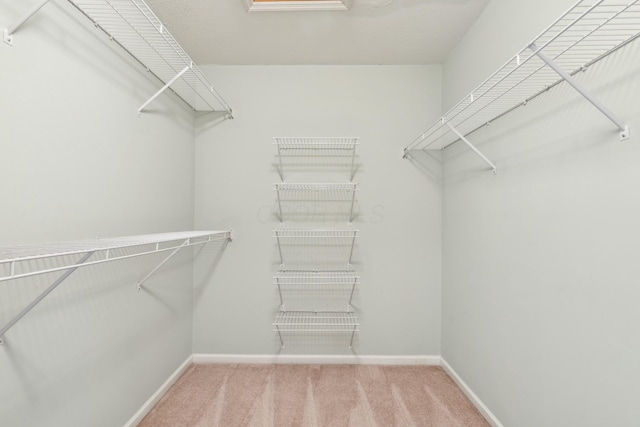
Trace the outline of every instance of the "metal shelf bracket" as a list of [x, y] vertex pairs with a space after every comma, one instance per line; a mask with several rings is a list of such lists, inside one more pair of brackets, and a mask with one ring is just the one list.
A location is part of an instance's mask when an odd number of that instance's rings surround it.
[[349, 256], [348, 267], [350, 268], [352, 265], [352, 260], [354, 252], [356, 237], [357, 239], [357, 235], [358, 234], [354, 233], [352, 239], [350, 252]]
[[167, 83], [160, 89], [148, 100], [138, 109], [138, 116], [140, 116], [141, 112], [153, 101], [181, 77], [185, 73], [193, 67], [193, 63], [190, 64], [183, 69]]
[[486, 163], [490, 166], [494, 175], [497, 173], [497, 169], [494, 163], [493, 163], [483, 154], [472, 144], [468, 141], [466, 137], [457, 130], [454, 126], [442, 119], [444, 124], [446, 124], [450, 129], [453, 132], [473, 151]]
[[142, 284], [145, 282], [163, 266], [167, 262], [174, 256], [182, 249], [190, 244], [191, 239], [187, 239], [179, 246], [175, 249], [162, 261], [151, 271], [142, 279], [138, 282], [137, 289], [139, 293], [142, 288]]
[[352, 332], [350, 341], [349, 345], [349, 349], [352, 349], [353, 347], [353, 343], [355, 336], [356, 331], [357, 333], [357, 326], [354, 326], [353, 332]]
[[580, 94], [603, 114], [620, 130], [620, 141], [629, 139], [630, 134], [628, 125], [625, 124], [604, 105], [589, 92], [568, 73], [557, 64], [548, 56], [539, 49], [535, 43], [531, 43], [528, 47], [531, 51], [553, 70], [565, 81], [569, 84]]
[[10, 329], [19, 321], [41, 301], [73, 273], [93, 255], [96, 251], [92, 251], [87, 253], [76, 263], [74, 267], [67, 270], [33, 301], [19, 313], [0, 330], [0, 345], [3, 345], [5, 341], [4, 334]]
[[34, 15], [44, 6], [51, 0], [43, 0], [33, 6], [20, 20], [11, 26], [3, 30], [3, 41], [9, 45], [13, 46], [13, 34], [27, 21]]

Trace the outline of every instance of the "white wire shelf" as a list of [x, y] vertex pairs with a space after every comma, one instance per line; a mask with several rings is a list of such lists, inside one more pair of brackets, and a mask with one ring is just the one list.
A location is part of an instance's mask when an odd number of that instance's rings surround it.
[[280, 227], [282, 228], [275, 229], [273, 237], [281, 239], [294, 239], [292, 238], [301, 239], [354, 239], [358, 236], [359, 230], [351, 229], [325, 229], [317, 228], [309, 229]]
[[345, 220], [352, 223], [356, 196], [359, 186], [355, 183], [323, 183], [319, 184], [309, 183], [276, 183], [273, 188], [276, 193], [280, 221], [284, 222], [285, 218], [296, 220], [328, 220], [332, 218], [334, 222]]
[[[0, 276], [0, 282], [47, 273], [66, 270], [77, 267], [76, 262], [69, 260], [70, 256], [84, 255], [88, 253], [94, 253], [93, 258], [100, 258], [81, 264], [85, 266], [160, 252], [163, 252], [179, 248], [207, 243], [211, 241], [231, 239], [231, 231], [193, 231], [119, 237], [115, 238], [103, 238], [57, 243], [50, 243], [35, 245], [25, 245], [0, 248], [0, 266], [4, 267], [8, 274]], [[41, 260], [46, 258], [62, 258], [59, 266], [43, 269], [23, 271], [33, 266], [31, 261]], [[120, 250], [129, 249], [128, 253], [124, 254]], [[165, 243], [175, 243], [172, 245], [161, 245]]]
[[357, 183], [284, 183], [277, 183], [273, 185], [275, 191], [284, 192], [347, 192], [351, 193], [357, 191], [359, 186]]
[[[166, 89], [170, 89], [190, 107], [194, 110], [203, 112], [224, 111], [232, 118], [232, 110], [184, 50], [143, 0], [66, 0], [69, 4], [90, 20], [95, 26], [103, 31], [165, 85], [138, 109], [139, 113]], [[19, 22], [4, 30], [3, 38], [8, 44], [13, 44], [13, 33], [50, 0], [41, 0]]]
[[466, 141], [466, 136], [519, 107], [563, 81], [567, 81], [614, 123], [620, 131], [621, 140], [629, 137], [629, 131], [625, 124], [617, 118], [575, 82], [572, 76], [627, 44], [640, 36], [640, 5], [637, 0], [582, 0], [577, 3], [493, 74], [413, 141], [404, 148], [405, 156], [410, 150], [434, 148], [442, 149], [462, 139], [495, 170], [495, 166]]
[[274, 145], [276, 145], [279, 150], [318, 150], [329, 151], [333, 150], [338, 151], [354, 151], [359, 144], [359, 137], [274, 137]]
[[275, 331], [284, 332], [349, 332], [358, 331], [359, 324], [356, 314], [352, 312], [324, 312], [302, 311], [280, 311], [277, 315], [273, 324]]
[[313, 270], [308, 270], [304, 271], [298, 270], [291, 270], [287, 271], [281, 271], [273, 277], [275, 285], [298, 285], [302, 286], [309, 285], [344, 285], [351, 286], [360, 282], [360, 277], [356, 271], [352, 270], [337, 270], [333, 271]]
[[336, 163], [327, 162], [316, 164], [300, 164], [300, 160], [310, 156], [320, 159], [328, 160], [328, 158], [339, 159], [340, 166], [349, 170], [349, 181], [352, 181], [355, 173], [355, 154], [359, 141], [359, 137], [274, 137], [274, 144], [277, 148], [280, 174], [283, 181], [285, 180], [283, 161], [283, 157], [289, 157], [296, 158], [297, 162], [292, 163], [289, 167], [302, 166], [307, 170], [324, 169], [331, 166], [335, 167]]
[[279, 311], [273, 324], [275, 330], [278, 334], [282, 348], [285, 347], [283, 334], [292, 333], [351, 333], [349, 348], [352, 348], [355, 335], [359, 330], [359, 324], [356, 315], [352, 312], [324, 312], [302, 311]]
[[[184, 50], [143, 0], [68, 0], [93, 22], [117, 42], [161, 81], [168, 86], [195, 111], [225, 111], [231, 116], [232, 110]], [[145, 109], [146, 104], [139, 109]]]
[[[343, 290], [338, 297], [337, 300], [346, 305], [347, 310], [351, 311], [356, 286], [360, 284], [360, 277], [355, 271], [351, 270], [319, 271], [315, 270], [292, 270], [290, 271], [281, 271], [273, 277], [274, 283], [278, 289], [281, 310], [285, 311], [285, 299], [284, 294], [289, 290], [295, 289], [307, 292], [316, 291], [319, 289], [332, 290], [337, 287]], [[317, 304], [314, 308], [318, 308]]]
[[274, 230], [273, 236], [276, 240], [282, 267], [285, 267], [285, 259], [290, 263], [300, 269], [307, 269], [312, 265], [320, 265], [344, 268], [346, 261], [346, 268], [351, 267], [355, 246], [355, 242], [360, 230], [350, 229], [323, 229], [293, 228], [281, 227]]
[[213, 241], [227, 241], [232, 239], [232, 230], [226, 231], [193, 231], [94, 239], [34, 245], [25, 245], [0, 248], [0, 282], [49, 273], [62, 272], [59, 277], [15, 317], [0, 329], [0, 345], [4, 343], [4, 334], [50, 293], [79, 268], [104, 263], [163, 252], [171, 252], [157, 266], [138, 282], [138, 289], [167, 262], [184, 247], [206, 244]]

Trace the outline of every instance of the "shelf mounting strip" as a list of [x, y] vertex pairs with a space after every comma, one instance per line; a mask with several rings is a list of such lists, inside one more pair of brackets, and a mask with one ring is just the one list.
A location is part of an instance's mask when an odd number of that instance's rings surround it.
[[[4, 335], [10, 329], [50, 293], [79, 268], [86, 266], [152, 254], [171, 251], [154, 269], [137, 283], [139, 292], [143, 284], [167, 262], [182, 249], [186, 247], [206, 244], [213, 241], [230, 241], [232, 237], [232, 230], [226, 231], [201, 231], [168, 233], [87, 240], [51, 244], [19, 246], [0, 248], [0, 266], [7, 274], [0, 276], [0, 282], [24, 278], [47, 273], [64, 272], [59, 277], [11, 320], [7, 324], [0, 328], [0, 346], [5, 342]], [[39, 261], [57, 259], [64, 265], [50, 268], [31, 270], [29, 264]], [[80, 257], [76, 262], [68, 262], [69, 257]]]
[[[149, 72], [165, 85], [138, 108], [138, 115], [165, 90], [170, 89], [192, 109], [199, 112], [225, 111], [228, 118], [233, 118], [232, 109], [215, 89], [167, 29], [143, 0], [67, 0], [68, 3], [76, 9], [135, 59]], [[18, 21], [3, 31], [3, 42], [13, 45], [13, 35], [24, 23], [41, 9], [50, 0], [40, 0]]]
[[640, 37], [640, 0], [580, 0], [505, 64], [444, 115], [428, 129], [404, 148], [403, 158], [412, 150], [421, 149], [425, 150], [437, 143], [439, 149], [444, 149], [459, 140], [463, 141], [495, 171], [496, 167], [465, 138], [470, 134], [523, 105], [565, 80], [610, 120], [618, 128], [621, 141], [630, 137], [629, 127], [608, 109], [574, 79], [574, 75]]

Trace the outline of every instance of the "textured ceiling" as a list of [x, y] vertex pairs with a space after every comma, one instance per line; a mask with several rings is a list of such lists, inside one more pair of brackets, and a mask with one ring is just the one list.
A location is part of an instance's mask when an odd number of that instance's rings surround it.
[[441, 62], [473, 23], [490, 0], [351, 0], [351, 9], [347, 11], [263, 12], [247, 12], [247, 0], [147, 0], [148, 4], [165, 24], [173, 35], [198, 64], [428, 64]]

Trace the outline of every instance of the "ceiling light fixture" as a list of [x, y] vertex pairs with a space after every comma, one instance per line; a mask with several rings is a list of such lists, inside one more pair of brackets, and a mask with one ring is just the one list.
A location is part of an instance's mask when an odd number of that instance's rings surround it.
[[339, 10], [349, 10], [349, 0], [248, 0], [249, 6], [249, 11], [316, 11]]

